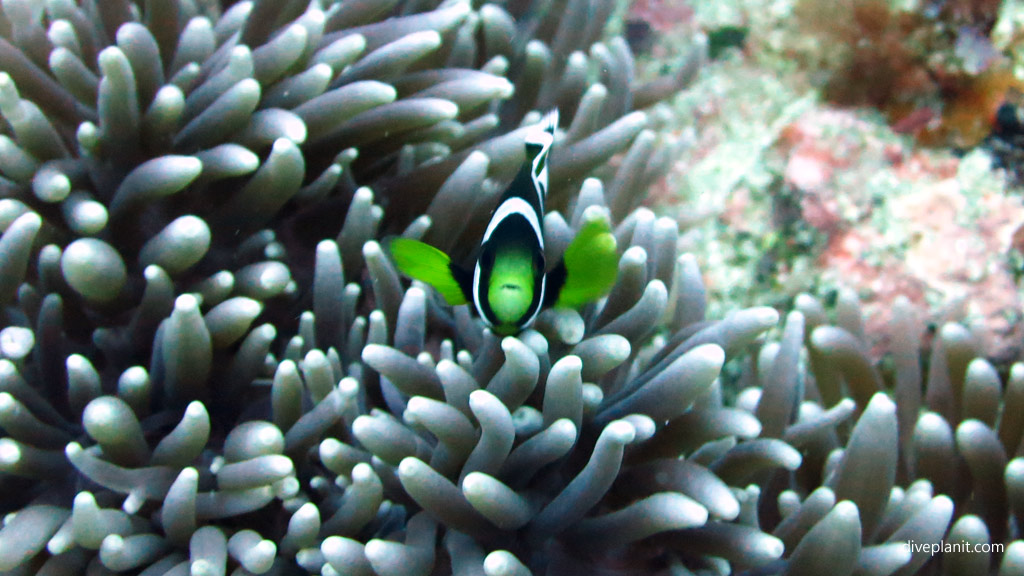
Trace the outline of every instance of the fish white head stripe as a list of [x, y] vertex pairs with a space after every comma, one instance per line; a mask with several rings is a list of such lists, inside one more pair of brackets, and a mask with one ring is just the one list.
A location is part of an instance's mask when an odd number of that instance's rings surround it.
[[508, 217], [515, 214], [520, 214], [527, 220], [536, 235], [540, 248], [544, 249], [544, 240], [542, 232], [542, 228], [537, 215], [528, 202], [518, 197], [511, 197], [503, 202], [497, 209], [492, 217], [484, 234], [482, 242], [487, 242], [498, 225]]

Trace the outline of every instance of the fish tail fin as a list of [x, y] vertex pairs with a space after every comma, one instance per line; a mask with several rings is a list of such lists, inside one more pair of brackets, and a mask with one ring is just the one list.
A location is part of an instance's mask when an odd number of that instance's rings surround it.
[[548, 156], [554, 141], [554, 137], [559, 121], [558, 109], [556, 108], [550, 111], [534, 128], [528, 132], [525, 138], [525, 145], [527, 157], [527, 163], [531, 165], [531, 171], [532, 179], [542, 199], [546, 196], [548, 185]]
[[526, 135], [525, 139], [528, 151], [536, 151], [537, 154], [531, 154], [531, 156], [535, 156], [540, 153], [545, 152], [549, 149], [553, 143], [555, 131], [557, 128], [559, 120], [559, 113], [557, 108], [554, 108], [545, 115], [537, 125]]
[[450, 305], [460, 305], [468, 302], [467, 296], [459, 277], [462, 276], [452, 263], [448, 255], [434, 247], [419, 241], [405, 238], [396, 238], [389, 244], [389, 250], [397, 268], [408, 276], [428, 284], [438, 291]]

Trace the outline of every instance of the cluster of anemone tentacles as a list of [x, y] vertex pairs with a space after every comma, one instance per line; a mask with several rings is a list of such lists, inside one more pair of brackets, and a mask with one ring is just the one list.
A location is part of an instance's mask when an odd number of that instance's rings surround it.
[[[802, 296], [775, 343], [763, 344], [779, 315], [768, 308], [744, 309], [717, 321], [705, 319], [702, 281], [693, 257], [677, 255], [678, 225], [639, 206], [647, 186], [664, 172], [678, 145], [656, 137], [653, 104], [683, 88], [699, 64], [699, 49], [671, 76], [636, 85], [627, 44], [604, 35], [612, 0], [558, 0], [485, 4], [466, 1], [243, 1], [225, 9], [201, 0], [3, 0], [0, 4], [0, 453], [0, 574], [351, 574], [360, 576], [642, 574], [1024, 574], [1024, 460], [1017, 459], [1024, 427], [1024, 367], [1014, 366], [1005, 385], [963, 327], [945, 326], [931, 356], [924, 398], [915, 329], [908, 309], [897, 310], [894, 384], [886, 384], [867, 358], [855, 298], [842, 295], [832, 327], [818, 302]], [[486, 331], [465, 306], [447, 310], [424, 286], [403, 284], [377, 241], [390, 233], [421, 238], [464, 259], [502, 188], [523, 160], [522, 127], [557, 105], [564, 120], [552, 154], [547, 261], [554, 261], [586, 219], [610, 215], [621, 251], [618, 281], [606, 299], [581, 311], [547, 310], [532, 329], [503, 340]], [[1005, 552], [938, 555], [903, 543], [933, 544], [942, 538], [1007, 544]], [[719, 376], [726, 361], [740, 367], [742, 391], [726, 389]]]

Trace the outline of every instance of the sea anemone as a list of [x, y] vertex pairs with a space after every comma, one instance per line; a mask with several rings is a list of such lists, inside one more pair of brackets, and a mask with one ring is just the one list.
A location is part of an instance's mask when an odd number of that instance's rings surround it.
[[[0, 572], [15, 574], [286, 574], [427, 575], [823, 573], [909, 574], [929, 559], [896, 543], [940, 539], [949, 523], [966, 539], [1008, 542], [1019, 537], [1024, 473], [1017, 459], [1024, 370], [1015, 365], [1002, 400], [998, 376], [951, 326], [933, 354], [923, 417], [913, 338], [898, 352], [895, 404], [863, 349], [854, 299], [841, 299], [836, 327], [828, 326], [820, 305], [806, 297], [787, 318], [778, 344], [763, 344], [779, 317], [771, 307], [740, 310], [718, 320], [705, 318], [704, 286], [694, 257], [677, 254], [678, 223], [640, 207], [646, 187], [665, 172], [679, 145], [658, 135], [654, 105], [687, 85], [702, 61], [700, 41], [672, 76], [637, 85], [627, 44], [603, 33], [615, 2], [579, 0], [481, 5], [468, 2], [239, 2], [227, 8], [191, 0], [85, 2], [3, 0], [0, 19], [0, 285], [0, 511]], [[381, 243], [394, 234], [421, 239], [465, 258], [501, 188], [523, 161], [523, 129], [555, 106], [564, 120], [553, 149], [546, 233], [552, 262], [590, 218], [610, 218], [621, 251], [618, 279], [607, 298], [580, 311], [547, 309], [530, 330], [500, 339], [464, 307], [447, 308], [426, 286], [401, 280]], [[1004, 553], [1000, 576], [1022, 573], [1024, 545], [1014, 541]], [[964, 558], [950, 574], [975, 574], [976, 557]], [[721, 369], [739, 367], [739, 395]]]
[[[843, 291], [837, 300], [835, 325], [829, 323], [820, 303], [806, 294], [798, 297], [779, 344], [767, 344], [760, 352], [752, 385], [739, 393], [737, 404], [760, 417], [764, 436], [776, 435], [804, 454], [804, 464], [793, 476], [777, 476], [762, 483], [761, 526], [786, 542], [788, 573], [897, 574], [1019, 574], [1022, 568], [1020, 508], [1010, 504], [1018, 490], [1021, 459], [1008, 460], [1008, 455], [1019, 454], [1022, 428], [1020, 413], [1024, 365], [1013, 365], [1005, 382], [983, 356], [977, 340], [962, 325], [950, 323], [941, 328], [927, 360], [921, 354], [920, 327], [907, 300], [898, 301], [892, 313], [890, 366], [884, 373], [870, 361], [859, 305], [853, 292]], [[802, 341], [807, 363], [798, 362]], [[920, 368], [927, 361], [927, 375]]]

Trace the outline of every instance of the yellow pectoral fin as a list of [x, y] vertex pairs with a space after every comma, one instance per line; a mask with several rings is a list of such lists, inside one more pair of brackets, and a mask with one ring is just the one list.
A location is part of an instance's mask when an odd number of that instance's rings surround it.
[[419, 241], [403, 238], [395, 238], [390, 244], [389, 249], [396, 266], [402, 272], [408, 276], [426, 283], [430, 285], [440, 293], [450, 305], [458, 305], [467, 303], [465, 295], [452, 273], [448, 255], [434, 247]]
[[567, 248], [563, 258], [566, 271], [565, 283], [560, 291], [555, 306], [576, 308], [598, 299], [607, 293], [615, 283], [618, 270], [617, 245], [606, 216], [602, 214], [586, 221], [580, 231]]

